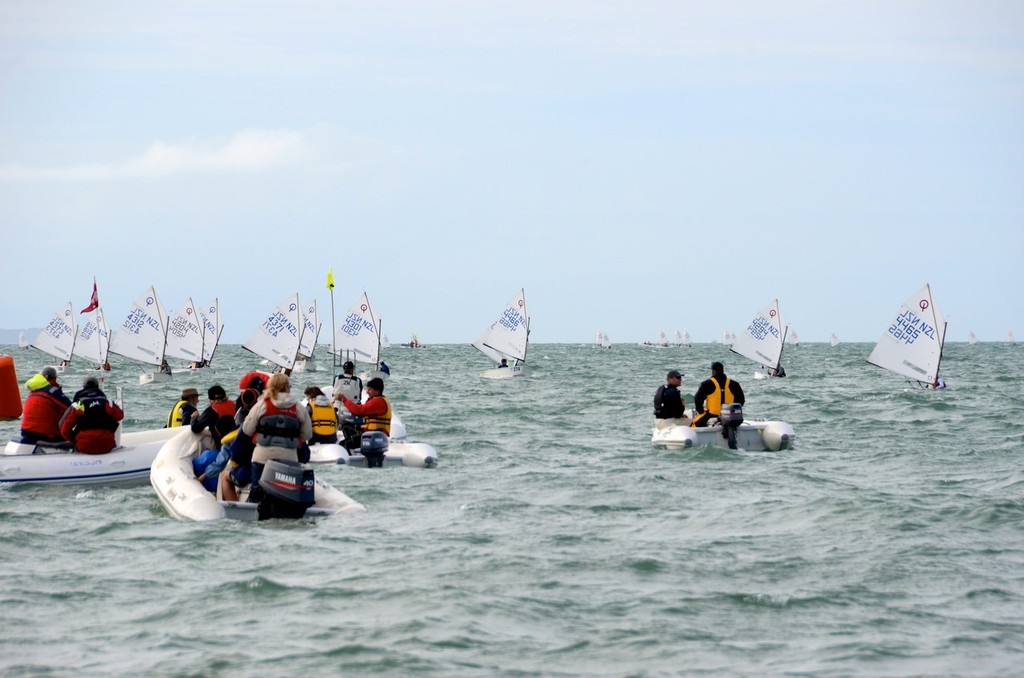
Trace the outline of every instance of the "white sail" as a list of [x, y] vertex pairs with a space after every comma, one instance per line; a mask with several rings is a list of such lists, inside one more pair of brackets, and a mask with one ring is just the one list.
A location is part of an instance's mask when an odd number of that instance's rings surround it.
[[510, 300], [497, 320], [472, 345], [497, 363], [503, 358], [525, 363], [528, 345], [529, 319], [525, 302], [525, 294], [522, 289], [519, 294]]
[[62, 361], [70, 361], [77, 335], [77, 329], [75, 315], [70, 301], [66, 306], [59, 309], [55, 312], [52, 318], [30, 345]]
[[18, 342], [19, 348], [25, 349], [30, 347], [30, 344], [27, 339], [23, 331], [19, 331], [19, 337]]
[[788, 340], [791, 345], [795, 346], [799, 346], [800, 342], [799, 336], [796, 331], [791, 331], [789, 334], [789, 338]]
[[220, 320], [218, 299], [214, 298], [213, 300], [197, 308], [201, 322], [203, 339], [203, 349], [202, 358], [208, 365], [212, 359], [218, 345], [224, 326]]
[[391, 345], [390, 341], [387, 335], [382, 334], [380, 337], [380, 346], [382, 349], [389, 348]]
[[188, 298], [184, 304], [172, 315], [169, 322], [165, 352], [166, 356], [197, 363], [203, 360], [204, 346], [203, 323], [191, 298]]
[[335, 350], [338, 355], [349, 358], [356, 362], [366, 362], [374, 365], [378, 364], [380, 347], [378, 322], [374, 315], [367, 296], [365, 292], [348, 310], [335, 334]]
[[735, 337], [731, 346], [732, 351], [774, 371], [778, 369], [783, 350], [786, 333], [788, 328], [781, 315], [778, 300], [775, 299], [757, 313], [745, 330]]
[[692, 342], [691, 336], [688, 330], [683, 332], [683, 337], [684, 345], [689, 346], [693, 343]]
[[921, 290], [904, 302], [890, 322], [889, 326], [867, 359], [869, 363], [883, 368], [910, 379], [929, 385], [935, 382], [941, 360], [946, 324], [945, 318], [933, 300], [930, 287], [927, 283]]
[[82, 358], [93, 362], [102, 367], [107, 361], [111, 335], [108, 323], [101, 308], [97, 307], [94, 311], [84, 314], [84, 319], [78, 324], [77, 338], [73, 353]]
[[125, 319], [111, 340], [109, 351], [114, 353], [148, 365], [160, 366], [163, 362], [166, 342], [168, 317], [152, 285], [135, 300]]
[[1015, 345], [1015, 340], [1013, 331], [1009, 329], [1007, 337], [1007, 343], [1011, 345]]
[[838, 337], [835, 333], [832, 333], [830, 337], [830, 345], [833, 347], [837, 346], [841, 343]]
[[302, 338], [303, 326], [298, 294], [297, 293], [287, 298], [272, 309], [242, 347], [285, 369], [293, 369]]
[[969, 340], [968, 338], [969, 345], [973, 346], [977, 344], [977, 338], [974, 332], [972, 330], [969, 335]]
[[304, 329], [299, 349], [299, 357], [306, 359], [312, 358], [321, 328], [321, 324], [319, 320], [316, 299], [304, 307], [302, 318]]

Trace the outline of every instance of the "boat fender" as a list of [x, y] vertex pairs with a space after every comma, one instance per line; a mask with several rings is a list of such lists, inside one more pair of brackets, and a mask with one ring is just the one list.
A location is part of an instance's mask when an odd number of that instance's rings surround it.
[[778, 421], [771, 421], [766, 424], [763, 429], [761, 435], [765, 448], [771, 451], [778, 451], [792, 448], [795, 440], [795, 432], [792, 426], [784, 422]]
[[23, 411], [23, 407], [13, 357], [8, 355], [0, 355], [0, 421], [9, 421], [19, 419]]

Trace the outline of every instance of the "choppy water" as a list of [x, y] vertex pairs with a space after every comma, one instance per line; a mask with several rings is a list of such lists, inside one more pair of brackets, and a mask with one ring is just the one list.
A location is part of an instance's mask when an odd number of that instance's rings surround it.
[[[753, 381], [754, 366], [714, 345], [664, 349], [546, 345], [531, 347], [535, 377], [499, 382], [477, 378], [488, 362], [468, 345], [387, 350], [394, 372], [387, 389], [411, 436], [437, 446], [441, 464], [435, 469], [317, 467], [322, 476], [368, 506], [368, 513], [318, 521], [198, 524], [169, 519], [148, 487], [122, 488], [11, 486], [0, 488], [1, 559], [5, 580], [1, 598], [0, 671], [4, 676], [253, 675], [366, 676], [972, 675], [1017, 675], [1024, 667], [1024, 412], [1022, 346], [949, 345], [942, 368], [950, 389], [928, 393], [865, 363], [869, 344], [805, 345], [787, 351], [788, 379]], [[797, 448], [776, 454], [721, 450], [665, 452], [650, 447], [651, 396], [669, 368], [682, 368], [690, 395], [716, 358], [747, 391], [746, 416], [785, 419], [797, 428]], [[209, 387], [191, 380], [140, 387], [132, 369], [117, 362], [108, 386], [123, 384], [128, 428], [159, 427], [182, 386]], [[220, 381], [230, 387], [258, 362], [235, 345], [217, 354]], [[23, 380], [45, 363], [40, 353], [9, 347]], [[82, 375], [64, 379], [73, 393]], [[5, 439], [17, 424], [0, 424]]]

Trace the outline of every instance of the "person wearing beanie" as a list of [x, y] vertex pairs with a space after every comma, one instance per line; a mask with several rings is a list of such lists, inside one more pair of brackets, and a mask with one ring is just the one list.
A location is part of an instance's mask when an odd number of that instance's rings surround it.
[[100, 388], [98, 380], [91, 376], [84, 380], [82, 389], [75, 393], [73, 405], [67, 410], [61, 422], [61, 434], [68, 440], [72, 441], [78, 451], [87, 454], [104, 454], [113, 450], [116, 445], [115, 431], [125, 415], [119, 406], [110, 402]]
[[707, 427], [711, 418], [720, 416], [723, 402], [745, 404], [745, 397], [740, 384], [726, 376], [722, 362], [715, 361], [711, 365], [711, 377], [702, 382], [694, 398], [694, 404], [696, 412], [692, 425], [694, 427]]
[[24, 404], [21, 425], [21, 442], [26, 443], [48, 442], [57, 443], [65, 441], [60, 431], [60, 422], [63, 415], [72, 404], [71, 400], [64, 394], [58, 382], [56, 369], [48, 366], [28, 380], [24, 385], [29, 392]]
[[200, 434], [207, 428], [213, 436], [216, 448], [219, 449], [221, 437], [217, 428], [217, 422], [222, 417], [229, 417], [233, 420], [236, 410], [235, 403], [227, 399], [227, 395], [224, 388], [219, 385], [213, 385], [208, 390], [209, 404], [198, 417], [192, 417], [190, 427], [193, 433]]

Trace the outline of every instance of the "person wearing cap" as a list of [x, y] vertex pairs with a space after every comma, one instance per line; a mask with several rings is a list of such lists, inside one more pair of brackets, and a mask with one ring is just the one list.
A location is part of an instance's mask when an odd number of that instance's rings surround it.
[[655, 425], [658, 429], [673, 425], [690, 425], [690, 419], [685, 416], [685, 401], [679, 390], [681, 386], [683, 374], [677, 370], [673, 369], [668, 372], [666, 378], [666, 383], [658, 387], [654, 396], [654, 412], [656, 419]]
[[85, 379], [82, 389], [75, 393], [73, 405], [67, 410], [61, 422], [61, 434], [67, 439], [73, 442], [78, 451], [87, 454], [104, 454], [113, 450], [116, 445], [115, 431], [125, 415], [119, 406], [110, 402], [99, 387], [98, 379], [91, 376]]
[[227, 399], [226, 391], [221, 385], [215, 384], [208, 389], [208, 396], [210, 403], [198, 416], [192, 416], [189, 424], [192, 432], [197, 434], [202, 433], [204, 429], [208, 429], [213, 436], [216, 447], [220, 448], [220, 437], [217, 427], [218, 420], [222, 417], [227, 417], [233, 420], [236, 409], [235, 403]]
[[192, 418], [198, 411], [197, 405], [199, 398], [199, 393], [197, 389], [189, 387], [182, 390], [179, 401], [175, 404], [168, 416], [165, 428], [185, 426], [191, 424]]
[[21, 425], [21, 442], [26, 443], [48, 442], [59, 443], [65, 440], [60, 431], [60, 420], [72, 402], [63, 392], [57, 380], [56, 368], [48, 366], [28, 380], [25, 385], [29, 392], [24, 404]]
[[354, 375], [355, 364], [351, 361], [346, 361], [343, 365], [343, 373], [336, 376], [333, 389], [334, 400], [341, 402], [344, 398], [360, 403], [363, 387], [362, 379]]
[[720, 416], [723, 402], [745, 404], [745, 397], [740, 384], [725, 375], [723, 363], [716, 361], [711, 364], [711, 377], [702, 382], [694, 398], [694, 405], [697, 413], [694, 417], [692, 427], [707, 427], [712, 418]]
[[390, 429], [392, 414], [392, 409], [389, 401], [383, 396], [384, 384], [382, 378], [376, 377], [367, 382], [366, 387], [368, 396], [367, 402], [362, 405], [342, 396], [342, 403], [352, 415], [364, 417], [364, 422], [362, 428], [362, 432], [375, 431], [382, 431], [385, 435], [390, 436]]

